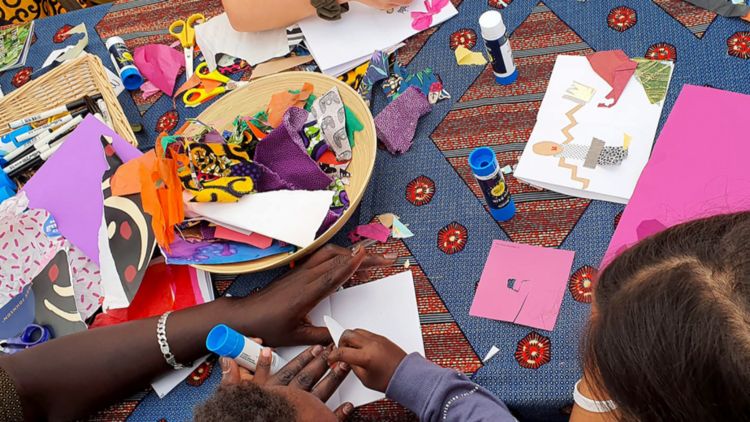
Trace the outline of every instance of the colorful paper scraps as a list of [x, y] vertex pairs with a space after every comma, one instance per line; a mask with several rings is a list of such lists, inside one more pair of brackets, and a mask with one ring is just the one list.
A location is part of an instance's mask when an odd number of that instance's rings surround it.
[[248, 235], [231, 230], [221, 226], [217, 226], [214, 234], [215, 238], [243, 243], [262, 249], [266, 249], [272, 245], [274, 239], [257, 233], [252, 233]]
[[445, 6], [449, 4], [451, 0], [425, 0], [424, 3], [427, 12], [411, 12], [411, 16], [413, 20], [412, 24], [412, 28], [417, 31], [423, 31], [432, 26], [433, 16], [439, 14]]
[[35, 323], [48, 327], [52, 332], [53, 339], [78, 332], [87, 330], [87, 326], [77, 311], [76, 300], [72, 286], [74, 276], [69, 266], [65, 251], [58, 251], [37, 276], [32, 283], [32, 289], [34, 293], [35, 309]]
[[458, 65], [483, 65], [487, 64], [487, 60], [486, 60], [481, 52], [473, 52], [465, 47], [463, 46], [458, 46], [455, 51], [455, 55], [456, 59]]
[[469, 315], [473, 316], [505, 321], [549, 331], [554, 329], [563, 297], [566, 291], [575, 252], [551, 248], [533, 246], [495, 240], [493, 244], [482, 274]]
[[93, 116], [89, 114], [45, 164], [36, 173], [23, 188], [29, 200], [29, 207], [35, 209], [44, 209], [54, 216], [60, 233], [99, 266], [99, 253], [98, 240], [100, 224], [103, 216], [102, 176], [108, 167], [103, 153], [100, 139], [102, 135], [112, 138], [114, 149], [124, 162], [143, 155], [138, 150]]
[[[284, 115], [282, 123], [261, 142], [256, 147], [254, 161], [272, 172], [296, 190], [301, 189], [313, 191], [326, 190], [333, 180], [323, 172], [302, 147], [303, 142], [299, 134], [300, 130], [308, 120], [309, 113], [300, 108], [290, 107]], [[268, 173], [264, 171], [259, 182], [258, 192], [266, 191], [263, 187], [263, 183], [268, 183]]]
[[389, 54], [383, 51], [376, 51], [370, 60], [366, 71], [362, 77], [361, 82], [357, 88], [358, 92], [369, 107], [372, 95], [372, 90], [375, 84], [376, 83], [389, 77]]
[[393, 237], [398, 239], [402, 239], [412, 237], [415, 235], [397, 218], [393, 222]]
[[391, 229], [379, 223], [372, 223], [365, 225], [361, 225], [357, 227], [349, 233], [349, 238], [352, 242], [356, 242], [362, 239], [363, 237], [376, 240], [380, 242], [387, 242], [387, 241], [391, 234]]
[[308, 83], [305, 83], [300, 92], [295, 94], [288, 91], [283, 91], [273, 95], [267, 109], [267, 121], [270, 126], [274, 128], [278, 127], [281, 123], [285, 113], [291, 107], [295, 107], [304, 108], [304, 107], [314, 88], [312, 84]]
[[156, 44], [149, 44], [135, 49], [133, 56], [135, 64], [144, 77], [163, 92], [170, 96], [174, 91], [174, 87], [181, 68], [185, 66], [185, 62], [184, 55], [176, 50], [166, 45]]
[[228, 241], [206, 241], [199, 238], [190, 238], [185, 232], [186, 240], [178, 236], [171, 245], [171, 253], [163, 250], [167, 263], [178, 265], [200, 265], [227, 264], [254, 260], [283, 253], [293, 252], [296, 248], [291, 245], [282, 246], [278, 241], [274, 241], [271, 247], [265, 249], [261, 249], [247, 244]]
[[299, 190], [289, 191], [282, 190], [248, 195], [234, 203], [207, 203], [185, 202], [185, 208], [189, 216], [199, 218], [241, 233], [258, 233], [300, 247], [305, 247], [314, 242], [316, 233], [327, 214], [332, 202], [333, 192], [328, 190], [312, 191]]
[[162, 257], [151, 262], [144, 277], [144, 282], [128, 308], [112, 310], [97, 316], [91, 328], [97, 328], [160, 315], [168, 311], [174, 311], [210, 301], [210, 297], [206, 298], [201, 290], [200, 280], [203, 276], [203, 271], [187, 266], [167, 265]]
[[617, 103], [628, 82], [638, 66], [637, 62], [633, 61], [621, 50], [613, 50], [599, 52], [586, 57], [594, 71], [601, 77], [612, 87], [612, 91], [605, 97], [612, 102], [609, 104], [605, 103], [599, 104], [599, 107], [612, 107]]
[[320, 127], [326, 142], [335, 155], [337, 160], [342, 161], [349, 161], [352, 157], [351, 145], [347, 135], [346, 120], [346, 112], [344, 108], [343, 102], [336, 86], [334, 86], [312, 104], [311, 111], [314, 118], [320, 122]]
[[[106, 188], [116, 172], [123, 164], [120, 158], [108, 142], [107, 137], [102, 137], [102, 143], [109, 168], [103, 175], [104, 217], [99, 239], [100, 252], [105, 258], [100, 260], [105, 300], [103, 305], [107, 308], [118, 308], [128, 306], [139, 288], [156, 244], [150, 215], [144, 212], [141, 197], [139, 193], [122, 196], [113, 195], [111, 189]], [[107, 259], [110, 255], [112, 260]]]
[[[98, 268], [57, 231], [57, 223], [47, 211], [38, 209], [27, 209], [29, 202], [23, 190], [19, 194], [4, 201], [0, 205], [0, 248], [0, 265], [2, 269], [0, 276], [0, 308], [9, 303], [29, 285], [55, 255], [61, 251], [68, 254], [68, 265], [74, 274], [74, 289], [77, 297], [81, 299], [77, 304], [79, 312], [86, 318], [98, 309], [98, 300], [101, 290], [100, 286], [101, 278]], [[12, 259], [16, 265], [6, 264]]]
[[184, 219], [184, 209], [182, 203], [182, 184], [178, 176], [178, 160], [187, 161], [185, 157], [174, 158], [171, 150], [166, 150], [161, 141], [167, 137], [163, 133], [156, 143], [156, 148], [148, 153], [155, 154], [156, 158], [148, 158], [141, 160], [138, 172], [141, 184], [141, 197], [144, 211], [152, 216], [152, 227], [158, 244], [163, 248], [169, 250], [169, 244], [175, 239], [174, 226], [181, 223]]
[[347, 134], [349, 141], [351, 149], [355, 146], [354, 136], [356, 132], [361, 132], [364, 128], [364, 126], [359, 120], [351, 109], [344, 104]]
[[663, 100], [666, 96], [671, 80], [671, 74], [673, 67], [673, 63], [642, 58], [634, 58], [633, 60], [638, 64], [635, 72], [635, 76], [638, 81], [643, 87], [651, 103], [654, 104]]
[[397, 152], [404, 153], [410, 149], [419, 118], [432, 110], [427, 98], [417, 87], [413, 86], [384, 108], [374, 120], [378, 139], [385, 145], [389, 152], [395, 155]]
[[[142, 99], [146, 99], [154, 95], [159, 92], [160, 92], [160, 89], [154, 85], [152, 81], [145, 81], [140, 87], [140, 88], [142, 92]], [[177, 94], [176, 92], [175, 97]]]
[[391, 102], [406, 91], [411, 86], [415, 86], [421, 90], [424, 95], [428, 97], [430, 104], [433, 104], [442, 99], [450, 98], [450, 94], [445, 91], [440, 81], [434, 73], [431, 68], [427, 68], [415, 74], [410, 74], [396, 61], [393, 67], [393, 73], [382, 85], [388, 101]]

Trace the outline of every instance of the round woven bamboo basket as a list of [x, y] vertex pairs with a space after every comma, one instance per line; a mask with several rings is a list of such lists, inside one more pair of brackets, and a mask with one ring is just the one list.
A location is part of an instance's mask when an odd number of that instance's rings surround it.
[[[209, 272], [223, 274], [237, 274], [255, 272], [274, 268], [301, 258], [323, 246], [346, 223], [354, 209], [358, 206], [370, 179], [374, 166], [377, 147], [377, 140], [374, 121], [369, 108], [357, 92], [341, 81], [321, 74], [309, 72], [287, 72], [261, 78], [225, 96], [210, 106], [198, 116], [199, 120], [206, 123], [221, 122], [212, 126], [220, 132], [232, 129], [232, 122], [235, 116], [250, 116], [267, 108], [273, 94], [286, 90], [299, 90], [306, 81], [314, 85], [313, 95], [319, 97], [336, 85], [345, 105], [350, 108], [364, 126], [363, 130], [355, 134], [355, 145], [352, 150], [353, 158], [347, 170], [352, 175], [349, 179], [350, 184], [346, 189], [350, 202], [350, 206], [340, 219], [312, 244], [294, 253], [276, 255], [256, 260], [231, 264], [203, 265], [195, 265], [195, 267]], [[194, 125], [185, 129], [185, 135], [190, 135], [193, 130], [200, 130]]]

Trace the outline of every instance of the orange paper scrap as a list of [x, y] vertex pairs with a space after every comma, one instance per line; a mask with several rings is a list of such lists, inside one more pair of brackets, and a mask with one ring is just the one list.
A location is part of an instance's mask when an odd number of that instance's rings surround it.
[[314, 88], [312, 84], [306, 82], [299, 93], [295, 94], [290, 93], [287, 91], [280, 92], [273, 95], [267, 110], [268, 118], [268, 123], [271, 127], [275, 128], [279, 126], [282, 120], [284, 113], [291, 107], [295, 106], [303, 109]]

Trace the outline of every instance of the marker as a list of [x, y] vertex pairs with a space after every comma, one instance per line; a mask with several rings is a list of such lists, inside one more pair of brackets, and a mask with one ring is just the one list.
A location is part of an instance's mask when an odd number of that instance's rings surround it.
[[[7, 125], [12, 129], [18, 128], [27, 124], [31, 123], [63, 113], [70, 112], [85, 106], [86, 105], [84, 99], [80, 99], [71, 103], [57, 107], [53, 109], [45, 111], [35, 115], [30, 116], [11, 122]], [[91, 98], [95, 100], [102, 98], [101, 94], [97, 94], [91, 97]]]
[[3, 157], [6, 162], [10, 163], [18, 157], [23, 156], [36, 148], [38, 149], [37, 145], [41, 146], [43, 144], [47, 145], [51, 142], [59, 137], [81, 122], [82, 122], [83, 118], [80, 114], [60, 127], [55, 131], [50, 133], [49, 135], [34, 142], [29, 142]]
[[[36, 151], [24, 157], [23, 160], [26, 161], [23, 165], [19, 165], [8, 173], [5, 168], [3, 170], [11, 179], [30, 169], [34, 168], [50, 158], [68, 138], [68, 136], [67, 136], [52, 143], [45, 151]], [[27, 157], [33, 157], [33, 158], [26, 160]]]
[[84, 116], [90, 112], [87, 108], [81, 108], [76, 110], [57, 119], [35, 128], [28, 132], [22, 135], [16, 137], [16, 142], [19, 144], [28, 139], [36, 137], [40, 133], [47, 129], [54, 129], [66, 123], [71, 120], [75, 117], [79, 115]]

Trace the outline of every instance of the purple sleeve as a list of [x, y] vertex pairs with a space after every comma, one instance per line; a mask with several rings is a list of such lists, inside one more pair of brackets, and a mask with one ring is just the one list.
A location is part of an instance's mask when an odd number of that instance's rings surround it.
[[440, 420], [481, 422], [512, 422], [516, 421], [502, 402], [485, 389], [472, 382], [463, 374], [455, 370], [443, 368], [426, 360], [417, 353], [412, 353], [403, 360], [397, 369], [386, 391], [386, 396], [416, 413], [422, 422], [431, 422]]

